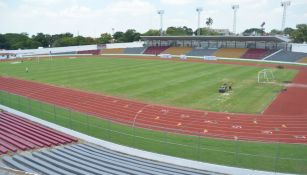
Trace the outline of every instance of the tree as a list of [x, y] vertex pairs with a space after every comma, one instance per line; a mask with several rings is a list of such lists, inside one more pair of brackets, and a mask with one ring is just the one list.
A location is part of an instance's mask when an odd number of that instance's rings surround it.
[[298, 43], [302, 43], [307, 42], [307, 24], [299, 24], [295, 27], [298, 28], [292, 32], [290, 37], [292, 37], [290, 38], [294, 41], [292, 42]]
[[28, 34], [26, 33], [16, 34], [18, 33], [8, 33], [4, 35], [5, 39], [7, 42], [8, 49], [13, 49], [13, 50], [17, 49], [34, 48], [37, 46], [40, 46], [38, 42], [35, 42], [35, 43], [28, 41], [31, 40], [28, 36]]
[[101, 37], [97, 39], [99, 44], [103, 44], [110, 43], [112, 39], [112, 38], [111, 34], [107, 33], [104, 33], [99, 36]]
[[160, 36], [160, 30], [151, 29], [146, 32], [141, 35], [145, 36]]
[[71, 37], [63, 37], [58, 39], [53, 43], [53, 47], [61, 47], [70, 46], [74, 46], [78, 45], [77, 40]]
[[[221, 35], [219, 33], [212, 30], [208, 28], [201, 28], [200, 31], [200, 35], [205, 36], [210, 36]], [[194, 33], [196, 36], [198, 34], [198, 30], [200, 29], [197, 29]]]
[[113, 38], [115, 41], [116, 42], [123, 42], [124, 38], [124, 33], [120, 31], [116, 32], [115, 32], [113, 36]]
[[263, 29], [255, 28], [249, 28], [251, 29], [246, 29], [243, 33], [244, 36], [253, 36], [256, 35], [254, 36], [264, 35], [265, 33]]
[[124, 34], [124, 42], [128, 42], [139, 41], [140, 39], [141, 34], [139, 33], [134, 29], [128, 29]]
[[283, 33], [286, 35], [291, 36], [291, 35], [295, 30], [292, 28], [288, 27], [284, 29]]
[[0, 49], [9, 49], [10, 46], [6, 39], [4, 35], [0, 34]]
[[205, 22], [209, 29], [211, 27], [213, 23], [213, 19], [210, 17], [206, 19], [206, 22]]
[[120, 31], [115, 33], [113, 36], [113, 37], [116, 43], [117, 42], [131, 42], [140, 40], [140, 38], [141, 34], [139, 33], [134, 29], [128, 29], [125, 33], [121, 32]]
[[56, 41], [64, 38], [73, 38], [73, 34], [72, 34], [68, 32], [67, 33], [57, 34], [51, 36], [51, 39], [52, 47], [55, 47], [55, 42], [57, 46], [59, 42]]
[[183, 27], [168, 27], [166, 31], [167, 36], [168, 35], [177, 36], [186, 36], [193, 35], [193, 31], [192, 29], [185, 26]]
[[283, 32], [279, 30], [275, 29], [273, 29], [270, 31], [270, 35], [279, 35], [283, 34]]
[[42, 47], [50, 47], [48, 46], [52, 44], [51, 41], [51, 35], [41, 33], [37, 33], [37, 35], [33, 35], [32, 38], [32, 40], [37, 42], [41, 43]]

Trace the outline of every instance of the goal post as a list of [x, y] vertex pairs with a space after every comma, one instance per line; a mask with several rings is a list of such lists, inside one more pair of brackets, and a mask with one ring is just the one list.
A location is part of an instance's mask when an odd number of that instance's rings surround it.
[[275, 82], [275, 77], [273, 71], [274, 70], [268, 69], [264, 69], [258, 72], [258, 83], [270, 83]]

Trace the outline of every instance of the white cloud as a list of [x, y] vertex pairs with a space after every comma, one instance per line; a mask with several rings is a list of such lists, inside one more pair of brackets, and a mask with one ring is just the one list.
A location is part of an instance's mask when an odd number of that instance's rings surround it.
[[[240, 8], [238, 12], [238, 31], [242, 31], [251, 27], [258, 27], [264, 20], [268, 31], [273, 28], [280, 28], [282, 9], [280, 6], [280, 0], [181, 0], [115, 0], [111, 1], [105, 0], [33, 0], [0, 0], [0, 20], [1, 22], [0, 33], [17, 32], [26, 32], [33, 34], [39, 32], [50, 33], [71, 32], [75, 34], [79, 31], [81, 35], [94, 36], [98, 36], [104, 32], [111, 32], [113, 27], [114, 29], [124, 31], [130, 28], [134, 28], [142, 33], [150, 28], [159, 29], [159, 17], [156, 12], [157, 8], [162, 8], [166, 10], [164, 18], [164, 28], [171, 26], [187, 26], [196, 29], [197, 23], [197, 15], [195, 8], [199, 6], [204, 8], [202, 15], [202, 25], [205, 26], [204, 22], [207, 17], [212, 17], [214, 21], [212, 28], [227, 28], [232, 29], [233, 12], [231, 8], [232, 4], [236, 3], [240, 4]], [[299, 23], [306, 22], [306, 8], [307, 0], [294, 0], [289, 10], [287, 20], [287, 26], [292, 27]]]
[[125, 15], [131, 15], [135, 16], [148, 14], [153, 13], [156, 9], [152, 4], [146, 1], [142, 0], [119, 0], [121, 1], [116, 1], [104, 9], [106, 12], [118, 15], [124, 14]]
[[5, 0], [0, 0], [0, 8], [7, 8], [7, 2], [6, 4]]
[[162, 0], [160, 1], [164, 4], [173, 5], [185, 5], [192, 4], [196, 2], [195, 0]]
[[[292, 5], [307, 5], [307, 0], [292, 0]], [[305, 6], [306, 11], [307, 9], [307, 7]]]

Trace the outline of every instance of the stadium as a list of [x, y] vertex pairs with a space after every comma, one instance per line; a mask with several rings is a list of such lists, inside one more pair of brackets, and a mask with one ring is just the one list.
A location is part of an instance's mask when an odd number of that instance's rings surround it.
[[[116, 42], [116, 33], [105, 43], [70, 45], [58, 47], [49, 46], [45, 47], [0, 50], [0, 174], [51, 174], [206, 174], [210, 175], [229, 174], [307, 174], [307, 45], [303, 43], [294, 43], [290, 35], [254, 34], [250, 35], [236, 34], [236, 15], [232, 34], [201, 35], [201, 28], [198, 15], [198, 28], [193, 35], [171, 35], [164, 32], [162, 19], [164, 11], [158, 10], [161, 25], [157, 35], [142, 35], [137, 42]], [[290, 4], [286, 1], [282, 2], [285, 12]], [[235, 16], [239, 6], [232, 6]], [[214, 31], [209, 26], [203, 30]], [[198, 13], [202, 13], [202, 8], [197, 8]]]

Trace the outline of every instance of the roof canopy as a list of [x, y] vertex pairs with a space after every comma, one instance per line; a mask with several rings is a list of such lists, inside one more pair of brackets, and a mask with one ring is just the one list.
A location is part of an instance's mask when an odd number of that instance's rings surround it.
[[145, 40], [192, 40], [211, 41], [253, 41], [262, 42], [260, 41], [267, 42], [276, 42], [280, 43], [285, 42], [289, 42], [289, 39], [281, 37], [275, 36], [142, 36], [141, 38]]

